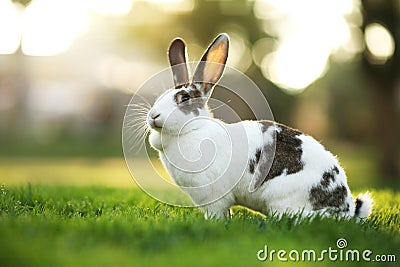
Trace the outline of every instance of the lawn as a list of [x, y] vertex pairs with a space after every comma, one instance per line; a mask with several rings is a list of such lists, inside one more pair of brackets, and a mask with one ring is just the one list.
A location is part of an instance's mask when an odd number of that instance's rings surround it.
[[[220, 221], [206, 221], [197, 209], [179, 208], [162, 204], [148, 196], [135, 186], [121, 159], [100, 159], [96, 160], [78, 159], [4, 159], [0, 162], [0, 183], [6, 184], [0, 188], [0, 266], [273, 266], [282, 266], [288, 264], [276, 258], [262, 262], [257, 259], [257, 252], [267, 245], [269, 250], [299, 251], [314, 250], [318, 253], [330, 247], [345, 253], [349, 250], [372, 250], [371, 260], [377, 255], [395, 255], [397, 263], [369, 262], [367, 266], [397, 266], [400, 259], [400, 192], [386, 188], [370, 189], [376, 203], [372, 216], [364, 223], [318, 218], [312, 221], [300, 221], [296, 218], [284, 217], [280, 220], [273, 217], [267, 217], [236, 207], [233, 219]], [[324, 261], [318, 264], [325, 266], [355, 266], [358, 262], [332, 261], [326, 256]], [[336, 243], [339, 238], [347, 239], [347, 248], [338, 250]], [[299, 261], [294, 264], [300, 266], [309, 266], [310, 262]], [[353, 190], [353, 194], [364, 191], [363, 185]]]

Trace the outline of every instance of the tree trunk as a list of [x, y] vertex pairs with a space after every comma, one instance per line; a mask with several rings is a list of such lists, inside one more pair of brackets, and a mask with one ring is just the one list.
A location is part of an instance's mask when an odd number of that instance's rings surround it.
[[379, 154], [378, 158], [380, 170], [382, 175], [381, 179], [385, 182], [391, 184], [400, 182], [399, 155], [399, 143], [400, 139], [399, 128], [399, 97], [398, 93], [400, 69], [400, 53], [398, 45], [400, 44], [400, 15], [398, 2], [395, 0], [362, 0], [364, 16], [363, 31], [370, 23], [378, 23], [384, 26], [390, 32], [394, 39], [395, 43], [395, 50], [393, 56], [384, 62], [378, 62], [373, 60], [373, 55], [366, 49], [363, 55], [363, 68], [366, 74], [366, 78], [369, 82], [369, 88], [372, 93], [374, 103], [373, 108], [375, 116], [375, 124], [370, 127], [376, 128], [375, 140]]

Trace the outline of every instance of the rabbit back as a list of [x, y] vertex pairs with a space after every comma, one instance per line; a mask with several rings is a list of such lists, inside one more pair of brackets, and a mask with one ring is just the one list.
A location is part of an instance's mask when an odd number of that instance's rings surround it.
[[355, 207], [347, 182], [345, 173], [338, 160], [317, 141], [311, 137], [287, 126], [270, 121], [252, 122], [257, 125], [262, 136], [259, 144], [250, 151], [248, 169], [246, 174], [235, 192], [238, 204], [246, 206], [248, 202], [261, 212], [275, 212], [326, 211], [343, 215], [353, 215]]

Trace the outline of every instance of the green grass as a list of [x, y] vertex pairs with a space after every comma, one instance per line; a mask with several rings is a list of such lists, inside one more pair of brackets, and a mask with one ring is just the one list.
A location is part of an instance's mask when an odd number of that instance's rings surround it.
[[[162, 204], [151, 198], [138, 189], [131, 177], [122, 158], [64, 158], [0, 157], [0, 185], [5, 184], [0, 190], [0, 266], [163, 266], [282, 266], [288, 264], [277, 260], [259, 263], [255, 254], [266, 245], [271, 249], [288, 251], [293, 250], [313, 249], [318, 252], [331, 247], [335, 250], [337, 238], [346, 238], [349, 249], [370, 249], [376, 254], [396, 254], [398, 264], [400, 257], [400, 192], [396, 189], [388, 189], [380, 184], [377, 173], [367, 152], [348, 151], [341, 156], [341, 160], [348, 174], [350, 186], [354, 195], [367, 189], [371, 191], [376, 203], [372, 216], [363, 225], [352, 221], [338, 221], [331, 219], [317, 219], [311, 222], [307, 221], [297, 222], [296, 218], [284, 217], [280, 220], [253, 213], [241, 208], [235, 208], [233, 219], [220, 221], [206, 221], [197, 209], [179, 208]], [[143, 169], [135, 170], [145, 177], [150, 176], [151, 170]], [[365, 266], [398, 266], [394, 263], [375, 263]], [[323, 266], [337, 266], [338, 262], [323, 261]], [[309, 262], [291, 262], [299, 266], [310, 266]], [[341, 266], [360, 264], [341, 262]], [[137, 159], [137, 165], [140, 169], [142, 159]]]
[[[348, 242], [348, 249], [371, 249], [374, 254], [395, 254], [399, 261], [400, 235], [400, 193], [389, 190], [376, 190], [372, 191], [377, 207], [369, 220], [361, 224], [351, 221], [338, 221], [331, 219], [316, 219], [312, 221], [296, 222], [296, 218], [284, 217], [280, 220], [272, 217], [265, 217], [237, 207], [232, 219], [219, 221], [206, 221], [197, 209], [179, 208], [162, 204], [149, 197], [138, 189], [120, 188], [57, 186], [2, 186], [0, 192], [0, 266], [251, 266], [282, 265], [286, 263], [276, 261], [259, 262], [255, 254], [266, 245], [271, 249], [299, 250], [310, 249], [320, 251], [329, 247], [336, 249], [336, 239], [345, 238]], [[398, 266], [394, 264], [371, 263], [367, 266]], [[324, 261], [324, 266], [333, 266], [339, 263]], [[307, 262], [295, 263], [301, 266], [310, 266]], [[343, 266], [355, 264], [341, 262]]]

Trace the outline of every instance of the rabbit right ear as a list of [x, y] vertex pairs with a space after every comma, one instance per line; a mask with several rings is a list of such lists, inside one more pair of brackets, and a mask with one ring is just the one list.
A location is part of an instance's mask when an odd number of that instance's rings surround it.
[[193, 84], [200, 84], [204, 95], [209, 96], [214, 86], [219, 80], [224, 72], [225, 66], [227, 60], [229, 47], [229, 37], [226, 33], [222, 33], [213, 41], [204, 54], [197, 66], [193, 78]]
[[187, 56], [186, 55], [186, 45], [184, 41], [179, 38], [175, 38], [170, 45], [168, 53], [169, 59], [170, 64], [172, 69], [175, 88], [179, 88], [183, 86], [187, 86], [189, 83], [189, 78], [187, 66], [186, 61]]

